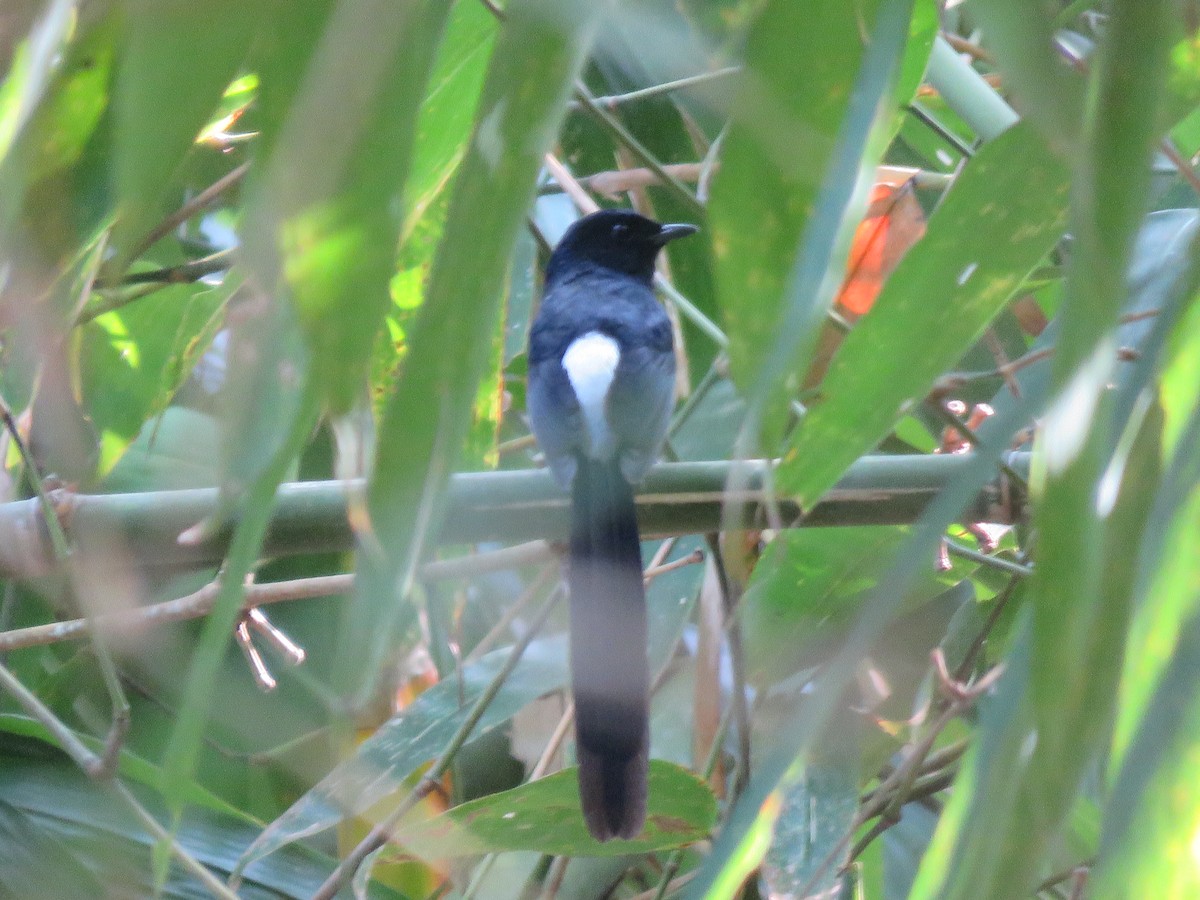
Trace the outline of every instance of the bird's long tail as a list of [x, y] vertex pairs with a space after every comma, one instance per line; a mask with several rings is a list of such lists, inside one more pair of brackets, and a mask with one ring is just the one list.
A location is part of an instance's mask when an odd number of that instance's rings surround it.
[[640, 833], [646, 816], [648, 753], [648, 698], [647, 621], [641, 556], [633, 494], [616, 461], [604, 462], [582, 459], [573, 482], [569, 580], [571, 629], [571, 664], [575, 711], [580, 793], [584, 818], [591, 834], [602, 842], [614, 837], [633, 838]]

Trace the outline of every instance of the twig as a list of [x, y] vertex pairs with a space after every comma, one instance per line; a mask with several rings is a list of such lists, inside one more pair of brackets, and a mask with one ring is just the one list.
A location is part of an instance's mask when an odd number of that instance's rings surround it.
[[[741, 68], [736, 65], [711, 71], [700, 73], [621, 94], [595, 97], [592, 101], [599, 106], [614, 109], [621, 105], [663, 95], [734, 75], [740, 72]], [[568, 109], [579, 109], [581, 105], [577, 100], [568, 105]]]
[[1162, 140], [1161, 149], [1164, 154], [1172, 163], [1183, 178], [1192, 188], [1194, 192], [1200, 195], [1200, 177], [1190, 164], [1179, 152], [1170, 136]]
[[122, 283], [128, 285], [152, 283], [180, 284], [194, 282], [208, 275], [227, 270], [232, 266], [237, 254], [237, 248], [227, 248], [203, 257], [174, 266], [147, 271], [130, 273], [124, 278]]
[[217, 200], [222, 194], [241, 181], [248, 171], [250, 166], [248, 162], [238, 166], [185, 203], [175, 212], [165, 218], [140, 241], [129, 255], [129, 259], [136, 259], [169, 233]]
[[999, 557], [986, 554], [946, 538], [945, 545], [951, 554], [1022, 578], [1032, 575], [1033, 571], [1032, 567]]
[[[922, 765], [929, 755], [935, 741], [949, 723], [971, 707], [977, 698], [990, 689], [1002, 673], [1002, 666], [997, 666], [970, 686], [953, 681], [946, 670], [945, 661], [938, 647], [930, 655], [944, 695], [949, 701], [946, 707], [927, 729], [921, 739], [911, 745], [903, 760], [861, 804], [851, 825], [841, 839], [832, 847], [812, 874], [799, 894], [807, 897], [821, 876], [850, 845], [852, 838], [867, 821], [878, 816], [898, 821], [901, 809], [911, 795], [914, 784], [922, 773]], [[883, 832], [887, 828], [878, 828], [876, 834]]]
[[61, 748], [79, 768], [91, 777], [93, 773], [99, 771], [102, 763], [101, 757], [92, 751], [34, 694], [5, 666], [0, 665], [0, 686], [15, 699], [20, 706], [33, 718], [43, 725]]
[[514, 602], [510, 604], [501, 617], [483, 638], [472, 649], [463, 661], [463, 666], [477, 661], [505, 634], [513, 622], [553, 579], [557, 572], [557, 566], [548, 565], [543, 567], [534, 579]]
[[545, 900], [554, 900], [564, 880], [567, 866], [571, 858], [567, 856], [560, 856], [555, 858], [547, 875], [544, 888], [541, 897]]
[[557, 558], [559, 554], [550, 542], [540, 539], [508, 547], [428, 562], [421, 566], [419, 575], [422, 580], [446, 580], [454, 578], [468, 578], [499, 571], [504, 571], [547, 562]]
[[[84, 638], [98, 630], [102, 632], [124, 629], [134, 630], [202, 617], [210, 611], [219, 590], [219, 582], [214, 581], [194, 592], [179, 598], [143, 607], [99, 615], [90, 620], [83, 618], [17, 629], [0, 634], [0, 652]], [[333, 596], [349, 591], [353, 585], [353, 576], [348, 573], [287, 581], [250, 585], [245, 588], [244, 609], [285, 601]]]
[[405, 815], [437, 786], [437, 782], [447, 770], [488, 707], [520, 660], [527, 647], [546, 620], [561, 596], [561, 591], [556, 590], [541, 607], [527, 630], [516, 643], [504, 665], [475, 703], [470, 712], [432, 766], [394, 811], [372, 829], [331, 874], [313, 896], [313, 900], [331, 900], [358, 869], [365, 857], [388, 841], [394, 828]]
[[990, 63], [994, 61], [990, 53], [983, 48], [957, 35], [943, 31], [942, 36], [955, 51], [967, 54], [976, 60]]
[[680, 182], [667, 172], [651, 152], [610, 113], [599, 105], [582, 82], [576, 82], [575, 97], [583, 109], [587, 112], [618, 141], [623, 145], [645, 166], [655, 172], [664, 187], [673, 194], [697, 217], [704, 217], [704, 208], [692, 193]]
[[1013, 397], [1021, 398], [1021, 391], [1012, 371], [1008, 367], [1010, 362], [999, 339], [994, 326], [989, 326], [985, 332], [984, 337], [990, 351], [997, 366], [997, 371], [1002, 373], [1005, 383]]
[[[974, 447], [985, 446], [972, 428], [960, 417], [956, 415], [943, 402], [934, 402], [926, 405], [947, 424], [956, 429], [961, 436]], [[1026, 478], [1020, 473], [1002, 456], [998, 463], [1000, 470], [1025, 492], [1029, 488]]]

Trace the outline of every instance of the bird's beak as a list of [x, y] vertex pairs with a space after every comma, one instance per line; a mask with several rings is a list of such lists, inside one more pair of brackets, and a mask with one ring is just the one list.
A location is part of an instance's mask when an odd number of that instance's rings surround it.
[[673, 240], [691, 235], [695, 233], [699, 230], [697, 226], [686, 223], [681, 223], [677, 224], [666, 224], [662, 225], [655, 241], [658, 246], [662, 246]]

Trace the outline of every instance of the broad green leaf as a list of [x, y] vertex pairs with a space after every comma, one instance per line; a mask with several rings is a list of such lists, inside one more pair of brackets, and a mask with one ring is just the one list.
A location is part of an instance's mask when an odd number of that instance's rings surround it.
[[1018, 125], [988, 144], [972, 159], [930, 220], [927, 234], [906, 256], [888, 280], [870, 313], [848, 334], [787, 451], [778, 475], [779, 490], [796, 496], [804, 507], [812, 506], [855, 458], [873, 448], [903, 415], [906, 407], [925, 393], [937, 376], [954, 365], [996, 316], [1064, 230], [1067, 201], [1067, 172], [1028, 126]]
[[[116, 891], [122, 896], [148, 897], [156, 894], [150, 854], [155, 840], [132, 810], [105, 785], [91, 782], [70, 763], [5, 756], [0, 767], [0, 841], [17, 840], [0, 869], [0, 894], [25, 898], [33, 885], [63, 884], [44, 868], [51, 863], [62, 866], [61, 874], [69, 878], [66, 892], [36, 895], [49, 897], [82, 896], [89, 884], [87, 872], [103, 887], [97, 896]], [[292, 848], [275, 859], [261, 862], [246, 872], [237, 896], [255, 900], [311, 897], [335, 864], [335, 860], [301, 848]], [[184, 818], [178, 830], [178, 841], [191, 855], [223, 880], [231, 874], [240, 849], [258, 830], [244, 821], [197, 808]], [[208, 891], [174, 861], [161, 895], [171, 899], [209, 897]], [[161, 806], [149, 792], [133, 790], [139, 801], [159, 820], [164, 815]], [[23, 855], [30, 850], [45, 854], [39, 861], [42, 869], [25, 870]], [[373, 883], [369, 897], [399, 898], [394, 892]]]
[[836, 752], [825, 752], [805, 766], [798, 779], [784, 790], [781, 797], [783, 808], [775, 825], [771, 845], [763, 862], [763, 878], [772, 896], [807, 897], [832, 889], [839, 880], [838, 874], [847, 857], [850, 845], [841, 843], [852, 824], [859, 807], [860, 760], [858, 749], [846, 736], [837, 740]]
[[143, 234], [164, 211], [163, 205], [183, 158], [221, 101], [222, 95], [245, 61], [251, 42], [271, 6], [266, 3], [245, 3], [235, 0], [130, 0], [122, 11], [123, 39], [114, 91], [115, 163], [119, 218], [113, 241], [121, 263], [113, 268], [122, 270]]
[[[119, 755], [117, 772], [125, 778], [157, 790], [162, 784], [161, 769], [126, 748]], [[0, 732], [17, 736], [33, 738], [58, 746], [55, 738], [42, 723], [23, 715], [0, 714]], [[238, 819], [247, 824], [257, 824], [249, 817], [193, 781], [187, 788], [187, 798], [189, 803]], [[76, 734], [84, 744], [98, 754], [104, 751], [103, 741], [85, 734]]]
[[649, 853], [684, 846], [707, 838], [716, 821], [716, 800], [703, 781], [679, 766], [660, 760], [650, 760], [648, 780], [649, 793], [646, 826], [638, 838], [600, 843], [589, 836], [580, 813], [577, 774], [574, 768], [458, 806], [430, 820], [406, 826], [403, 822], [395, 839], [406, 851], [426, 859], [443, 859], [492, 852], [531, 851], [564, 856], [620, 856]]
[[412, 609], [406, 596], [430, 526], [436, 522], [441, 504], [438, 496], [469, 430], [473, 402], [497, 324], [503, 278], [516, 237], [533, 195], [535, 176], [555, 131], [601, 5], [578, 1], [566, 5], [537, 0], [520, 0], [507, 7], [506, 20], [493, 53], [469, 151], [458, 174], [443, 236], [433, 267], [427, 299], [414, 326], [399, 382], [386, 407], [380, 427], [378, 450], [368, 501], [374, 535], [359, 555], [355, 597], [339, 639], [341, 667], [337, 690], [357, 707], [369, 697], [384, 656]]
[[[766, 4], [750, 31], [744, 72], [738, 77], [732, 108], [734, 119], [723, 149], [721, 170], [714, 180], [709, 217], [718, 288], [730, 338], [729, 356], [733, 380], [746, 393], [758, 386], [765, 348], [775, 343], [785, 313], [788, 291], [801, 240], [814, 220], [819, 194], [832, 165], [864, 57], [865, 42], [875, 27], [880, 1], [851, 4], [831, 0], [813, 5], [780, 0]], [[777, 425], [785, 385], [775, 385], [767, 420]], [[795, 303], [812, 302], [810, 298], [798, 298]]]

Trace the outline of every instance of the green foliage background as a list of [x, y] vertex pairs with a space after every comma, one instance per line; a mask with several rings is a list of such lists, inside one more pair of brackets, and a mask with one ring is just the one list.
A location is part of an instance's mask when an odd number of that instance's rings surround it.
[[[1187, 897], [1200, 895], [1199, 745], [1200, 308], [1197, 297], [1200, 10], [1193, 0], [607, 0], [262, 0], [52, 0], [9, 3], [0, 14], [0, 380], [5, 415], [0, 624], [0, 896], [411, 896], [828, 896], [878, 898]], [[571, 774], [528, 779], [570, 764], [570, 742], [554, 753], [567, 675], [555, 556], [539, 544], [508, 565], [488, 566], [497, 544], [459, 545], [442, 538], [450, 473], [528, 468], [537, 462], [523, 419], [524, 345], [545, 253], [590, 198], [701, 226], [701, 236], [672, 246], [660, 287], [677, 324], [684, 376], [668, 455], [681, 461], [779, 458], [767, 489], [789, 509], [811, 509], [867, 454], [901, 457], [888, 497], [918, 488], [903, 461], [939, 446], [951, 397], [995, 408], [932, 504], [904, 523], [741, 532], [741, 469], [733, 466], [724, 533], [646, 541], [646, 558], [667, 564], [649, 587], [655, 693], [650, 827], [636, 843], [595, 845], [580, 825]], [[853, 326], [831, 311], [879, 165], [908, 167], [929, 227]], [[355, 576], [267, 609], [307, 657], [292, 668], [257, 635], [278, 688], [261, 692], [234, 643], [246, 579], [302, 585], [345, 572]], [[49, 514], [22, 532], [23, 500], [59, 487], [81, 494], [143, 493], [136, 528], [91, 527]], [[331, 537], [317, 499], [284, 536], [268, 527], [280, 483], [362, 477], [342, 493], [350, 527]], [[1004, 466], [1021, 507], [986, 555], [957, 519]], [[151, 628], [95, 627], [95, 617], [184, 597], [212, 582], [203, 611]], [[326, 881], [381, 820], [395, 841]], [[78, 616], [93, 620], [76, 639], [32, 639], [27, 629]], [[822, 379], [805, 385], [815, 355], [834, 332], [840, 345]], [[192, 498], [180, 489], [216, 489], [217, 500], [179, 526]], [[502, 502], [505, 482], [481, 475], [478, 492]], [[551, 511], [536, 526], [554, 540], [562, 517]], [[593, 177], [627, 179], [607, 194]], [[933, 570], [947, 539], [953, 564]]]

